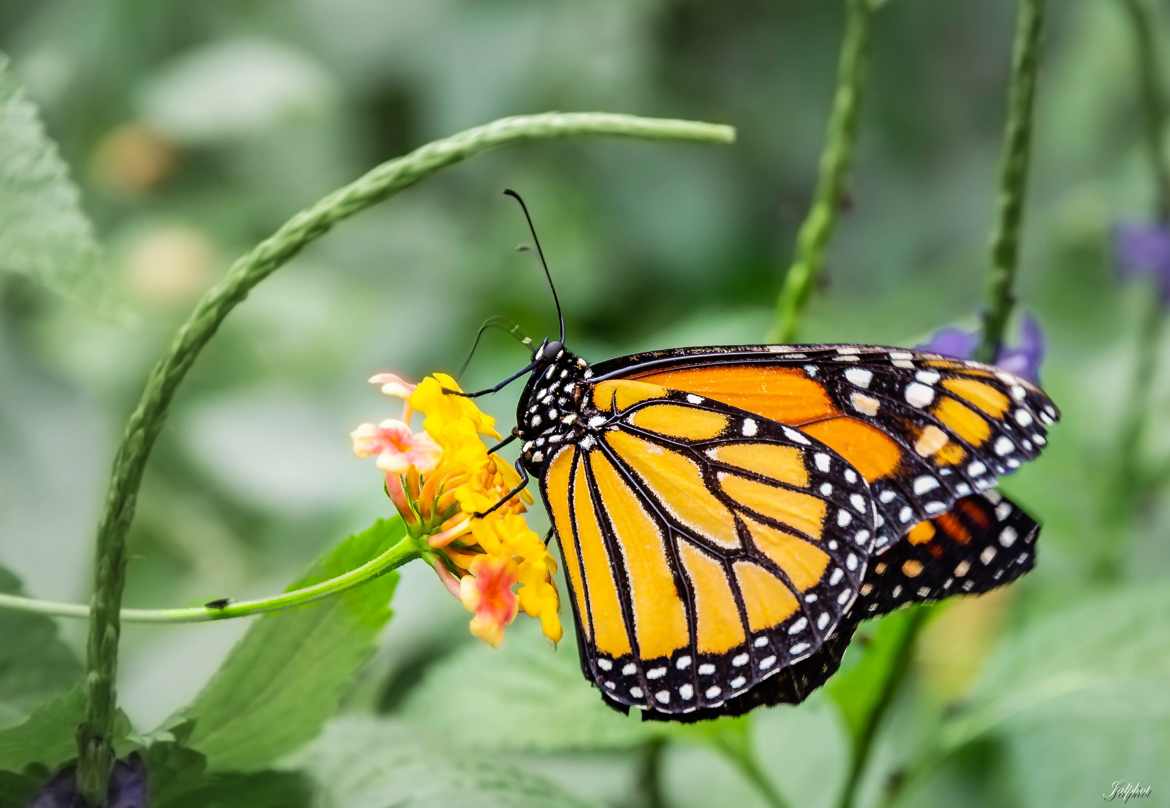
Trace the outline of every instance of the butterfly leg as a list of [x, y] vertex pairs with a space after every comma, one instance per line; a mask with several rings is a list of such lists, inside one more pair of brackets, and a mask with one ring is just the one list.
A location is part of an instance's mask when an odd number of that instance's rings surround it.
[[516, 431], [513, 431], [510, 435], [497, 443], [488, 449], [487, 452], [490, 455], [505, 447], [517, 439], [518, 435]]
[[514, 467], [522, 479], [519, 484], [486, 511], [473, 514], [474, 518], [483, 518], [489, 515], [501, 507], [524, 490], [527, 486], [530, 480], [530, 476], [520, 460], [517, 460]]

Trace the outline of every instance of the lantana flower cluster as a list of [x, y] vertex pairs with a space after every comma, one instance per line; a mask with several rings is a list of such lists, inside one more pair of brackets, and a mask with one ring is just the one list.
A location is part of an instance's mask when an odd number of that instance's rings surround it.
[[[492, 418], [480, 410], [471, 399], [447, 391], [463, 392], [453, 378], [438, 372], [413, 385], [395, 374], [383, 373], [369, 379], [387, 396], [403, 401], [402, 417], [359, 425], [351, 434], [355, 455], [373, 459], [384, 476], [386, 493], [446, 588], [471, 612], [470, 633], [496, 647], [501, 643], [505, 630], [521, 610], [540, 621], [545, 636], [557, 643], [564, 633], [558, 615], [558, 596], [552, 581], [556, 565], [541, 537], [528, 527], [524, 515], [533, 498], [523, 491], [493, 510], [520, 482], [517, 472], [502, 458], [489, 452], [482, 436], [500, 438]], [[422, 416], [422, 431], [415, 431], [411, 424], [416, 414]]]

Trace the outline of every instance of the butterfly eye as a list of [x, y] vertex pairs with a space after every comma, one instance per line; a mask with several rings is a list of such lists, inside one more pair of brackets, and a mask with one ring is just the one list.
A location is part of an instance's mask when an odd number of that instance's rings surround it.
[[542, 355], [546, 358], [555, 358], [563, 349], [563, 343], [559, 340], [554, 340], [544, 345]]

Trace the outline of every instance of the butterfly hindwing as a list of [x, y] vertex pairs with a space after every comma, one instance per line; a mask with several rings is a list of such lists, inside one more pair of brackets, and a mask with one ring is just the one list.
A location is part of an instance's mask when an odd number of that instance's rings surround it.
[[1046, 428], [1060, 416], [1049, 398], [1031, 383], [993, 367], [937, 355], [896, 348], [842, 345], [838, 346], [740, 346], [729, 348], [690, 348], [635, 355], [603, 362], [594, 369], [599, 388], [612, 379], [632, 379], [693, 394], [793, 427], [835, 449], [869, 482], [878, 506], [877, 552], [883, 552], [914, 525], [948, 511], [957, 500], [992, 487], [997, 479], [1036, 455], [1046, 443]]
[[961, 499], [951, 512], [914, 526], [907, 540], [900, 542], [882, 557], [872, 560], [856, 603], [832, 636], [815, 653], [714, 710], [705, 710], [679, 717], [650, 710], [643, 714], [647, 719], [696, 721], [726, 715], [739, 715], [761, 705], [798, 704], [836, 672], [860, 621], [882, 615], [904, 605], [962, 594], [977, 595], [1005, 585], [1033, 569], [1039, 525], [1020, 508], [995, 490]]
[[590, 387], [591, 400], [581, 412], [593, 429], [585, 438], [556, 449], [543, 476], [542, 490], [559, 537], [581, 641], [583, 668], [611, 704], [675, 716], [714, 710], [815, 653], [832, 636], [858, 594], [871, 552], [876, 509], [866, 482], [837, 452], [797, 430], [703, 397], [639, 382], [615, 381]]
[[907, 603], [935, 600], [958, 594], [980, 594], [1006, 584], [1032, 569], [1040, 526], [1017, 505], [994, 489], [979, 495], [972, 495], [959, 500], [948, 513], [914, 526], [904, 540], [874, 562], [867, 575], [856, 609], [865, 616], [879, 616]]

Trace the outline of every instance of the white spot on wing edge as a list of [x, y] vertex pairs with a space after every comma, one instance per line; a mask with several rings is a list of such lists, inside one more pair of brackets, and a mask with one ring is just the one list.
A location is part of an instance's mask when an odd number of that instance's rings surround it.
[[870, 370], [858, 367], [851, 367], [844, 372], [845, 378], [852, 384], [858, 387], [867, 388], [872, 380], [874, 374]]
[[782, 428], [782, 430], [784, 435], [792, 442], [802, 445], [812, 445], [808, 438], [798, 431], [786, 426]]
[[934, 399], [934, 390], [930, 387], [924, 384], [917, 382], [908, 384], [905, 390], [905, 399], [912, 407], [921, 408], [928, 406]]

